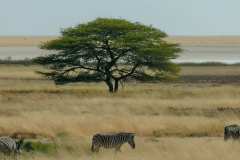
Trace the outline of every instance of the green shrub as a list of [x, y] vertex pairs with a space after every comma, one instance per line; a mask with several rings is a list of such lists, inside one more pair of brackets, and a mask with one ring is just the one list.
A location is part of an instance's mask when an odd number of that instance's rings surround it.
[[57, 149], [57, 145], [53, 143], [49, 143], [33, 142], [32, 142], [29, 141], [25, 142], [23, 146], [23, 150], [27, 152], [36, 152], [46, 154], [52, 154], [56, 153]]

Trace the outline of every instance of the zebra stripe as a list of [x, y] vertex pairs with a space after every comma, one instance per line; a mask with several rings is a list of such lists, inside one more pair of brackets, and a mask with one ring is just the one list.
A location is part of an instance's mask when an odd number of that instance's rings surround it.
[[14, 154], [14, 155], [18, 153], [20, 153], [20, 148], [23, 142], [23, 139], [22, 139], [18, 141], [16, 141], [10, 137], [0, 137], [0, 152], [6, 155]]
[[240, 138], [240, 126], [235, 124], [233, 125], [225, 126], [224, 131], [224, 139], [227, 140], [230, 138], [236, 139]]
[[118, 133], [116, 134], [95, 134], [92, 139], [92, 145], [91, 150], [94, 152], [98, 152], [101, 147], [106, 148], [115, 148], [116, 151], [120, 151], [121, 146], [125, 143], [128, 143], [133, 149], [135, 148], [134, 135], [133, 133]]

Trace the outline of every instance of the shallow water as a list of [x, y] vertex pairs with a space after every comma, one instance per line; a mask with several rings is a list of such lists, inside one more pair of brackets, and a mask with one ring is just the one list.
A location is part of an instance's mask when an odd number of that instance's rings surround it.
[[[184, 50], [184, 52], [180, 54], [180, 56], [173, 62], [181, 63], [186, 62], [190, 62], [194, 63], [199, 62], [212, 62], [233, 63], [240, 63], [240, 46], [186, 46], [182, 47]], [[36, 47], [0, 47], [0, 59], [6, 59], [10, 57], [11, 57], [11, 59], [19, 60], [29, 58], [33, 58], [42, 55], [46, 54], [51, 53], [51, 52], [44, 50], [42, 50]]]
[[186, 47], [182, 47], [184, 51], [180, 55], [176, 60], [173, 61], [180, 63], [187, 62], [195, 63], [206, 62], [219, 62], [231, 64], [234, 63], [240, 63], [240, 46], [184, 46]]

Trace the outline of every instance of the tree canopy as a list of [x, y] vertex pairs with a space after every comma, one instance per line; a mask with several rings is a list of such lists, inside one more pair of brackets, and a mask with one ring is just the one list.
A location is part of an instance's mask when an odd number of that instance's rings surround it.
[[129, 79], [134, 79], [138, 81], [153, 81], [160, 80], [165, 77], [171, 75], [176, 75], [179, 69], [171, 60], [177, 58], [177, 53], [182, 51], [181, 50], [178, 44], [169, 44], [163, 39], [168, 35], [160, 30], [151, 26], [147, 26], [137, 22], [135, 23], [122, 19], [97, 18], [96, 20], [65, 29], [61, 32], [61, 36], [57, 39], [42, 44], [40, 48], [44, 49], [57, 51], [55, 53], [39, 57], [35, 59], [35, 62], [48, 67], [49, 71], [40, 73], [53, 80], [58, 84], [62, 84], [76, 82], [97, 82], [104, 81], [107, 85], [110, 92], [117, 92], [119, 87], [119, 82]]

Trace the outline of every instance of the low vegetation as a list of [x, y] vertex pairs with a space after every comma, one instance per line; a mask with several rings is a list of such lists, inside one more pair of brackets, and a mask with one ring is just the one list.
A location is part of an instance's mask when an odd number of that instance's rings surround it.
[[[53, 82], [47, 80], [34, 72], [42, 68], [35, 65], [28, 66], [20, 65], [0, 65], [0, 120], [1, 121], [0, 130], [1, 135], [10, 135], [18, 133], [27, 137], [24, 147], [24, 151], [21, 158], [38, 160], [59, 159], [69, 160], [74, 159], [145, 159], [156, 159], [156, 157], [162, 157], [167, 160], [177, 159], [202, 159], [206, 160], [223, 159], [236, 159], [239, 154], [239, 143], [230, 141], [225, 143], [223, 140], [223, 126], [234, 123], [240, 123], [240, 85], [232, 83], [225, 84], [217, 83], [172, 83], [140, 84], [130, 83], [118, 93], [113, 95], [105, 91], [105, 87], [102, 82], [98, 85], [81, 83], [77, 85], [56, 86]], [[124, 145], [122, 153], [115, 155], [114, 152], [105, 150], [96, 155], [91, 153], [90, 148], [92, 135], [98, 132], [117, 132], [120, 131], [136, 132], [136, 150], [131, 150], [128, 145]], [[238, 66], [231, 66], [228, 71], [225, 67], [216, 69], [208, 66], [206, 70], [201, 67], [182, 67], [181, 76], [212, 75], [212, 70], [217, 75], [226, 75], [238, 74], [239, 70]]]

